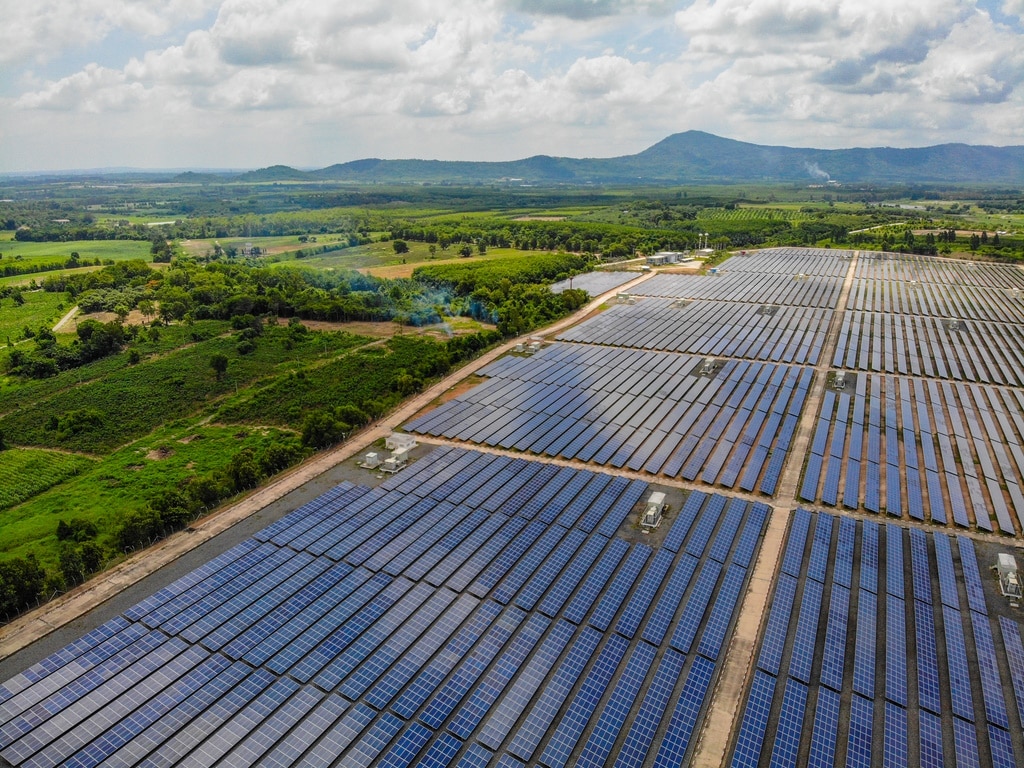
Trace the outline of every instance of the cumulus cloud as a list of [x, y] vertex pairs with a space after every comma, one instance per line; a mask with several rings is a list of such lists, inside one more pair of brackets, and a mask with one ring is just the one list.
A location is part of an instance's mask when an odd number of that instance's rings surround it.
[[[98, 115], [159, 114], [215, 131], [255, 118], [260, 125], [287, 126], [298, 142], [322, 149], [340, 141], [325, 162], [347, 159], [364, 146], [374, 155], [510, 157], [532, 154], [619, 154], [640, 149], [674, 131], [699, 128], [750, 141], [828, 146], [871, 144], [919, 145], [935, 140], [970, 140], [1000, 143], [1023, 139], [1021, 33], [979, 9], [974, 0], [923, 0], [907, 5], [884, 0], [697, 0], [682, 5], [664, 0], [362, 0], [358, 3], [326, 3], [316, 0], [97, 0], [40, 0], [13, 11], [32, 34], [88, 50], [115, 29], [154, 44], [137, 46], [116, 65], [107, 50], [102, 62], [43, 77], [19, 57], [42, 56], [25, 42], [12, 74], [7, 107], [23, 118], [42, 112]], [[1005, 14], [1024, 9], [1024, 0], [1003, 0]], [[962, 104], [985, 104], [985, 110], [964, 111]], [[265, 145], [269, 153], [281, 147], [275, 138]], [[205, 19], [191, 31], [184, 20]]]

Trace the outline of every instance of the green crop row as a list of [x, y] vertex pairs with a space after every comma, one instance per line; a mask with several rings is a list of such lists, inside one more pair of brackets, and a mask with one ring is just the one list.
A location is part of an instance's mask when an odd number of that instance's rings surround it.
[[78, 474], [85, 469], [93, 465], [93, 460], [78, 455], [31, 449], [12, 449], [0, 451], [0, 509], [10, 508]]

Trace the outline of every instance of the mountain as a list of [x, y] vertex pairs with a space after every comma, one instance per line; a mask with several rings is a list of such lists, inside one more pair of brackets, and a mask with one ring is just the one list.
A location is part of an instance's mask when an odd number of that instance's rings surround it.
[[1024, 186], [1024, 146], [1003, 147], [947, 144], [921, 148], [901, 149], [884, 147], [829, 150], [760, 145], [732, 140], [696, 130], [672, 135], [638, 154], [611, 158], [564, 158], [541, 155], [514, 161], [492, 162], [363, 159], [307, 172], [279, 165], [229, 178], [249, 182], [297, 181], [333, 181], [363, 183], [471, 183], [652, 185], [698, 183], [775, 182], [812, 183], [830, 180], [848, 183], [968, 183]]

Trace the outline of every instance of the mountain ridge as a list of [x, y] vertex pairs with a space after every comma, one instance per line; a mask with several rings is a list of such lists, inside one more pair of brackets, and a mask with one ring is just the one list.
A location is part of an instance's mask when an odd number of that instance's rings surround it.
[[605, 158], [574, 158], [539, 155], [512, 161], [461, 161], [365, 158], [304, 172], [281, 164], [232, 176], [233, 180], [252, 182], [295, 181], [323, 181], [377, 183], [469, 183], [666, 185], [693, 183], [789, 182], [898, 183], [971, 183], [1024, 185], [1024, 146], [997, 146], [950, 143], [915, 148], [865, 147], [832, 150], [755, 144], [692, 130], [671, 135], [636, 154]]

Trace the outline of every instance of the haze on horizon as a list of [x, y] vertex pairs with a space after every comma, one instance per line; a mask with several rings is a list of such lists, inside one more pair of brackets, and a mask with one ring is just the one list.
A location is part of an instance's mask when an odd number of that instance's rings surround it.
[[753, 143], [806, 147], [923, 146], [949, 142], [1002, 145], [1024, 144], [1024, 0], [918, 0], [904, 5], [885, 0], [356, 0], [344, 3], [303, 0], [40, 0], [9, 4], [0, 36], [0, 172], [131, 166], [143, 168], [252, 168], [281, 163], [298, 167], [320, 167], [365, 157], [508, 161], [536, 154], [603, 158], [635, 153], [673, 133], [694, 128]]

